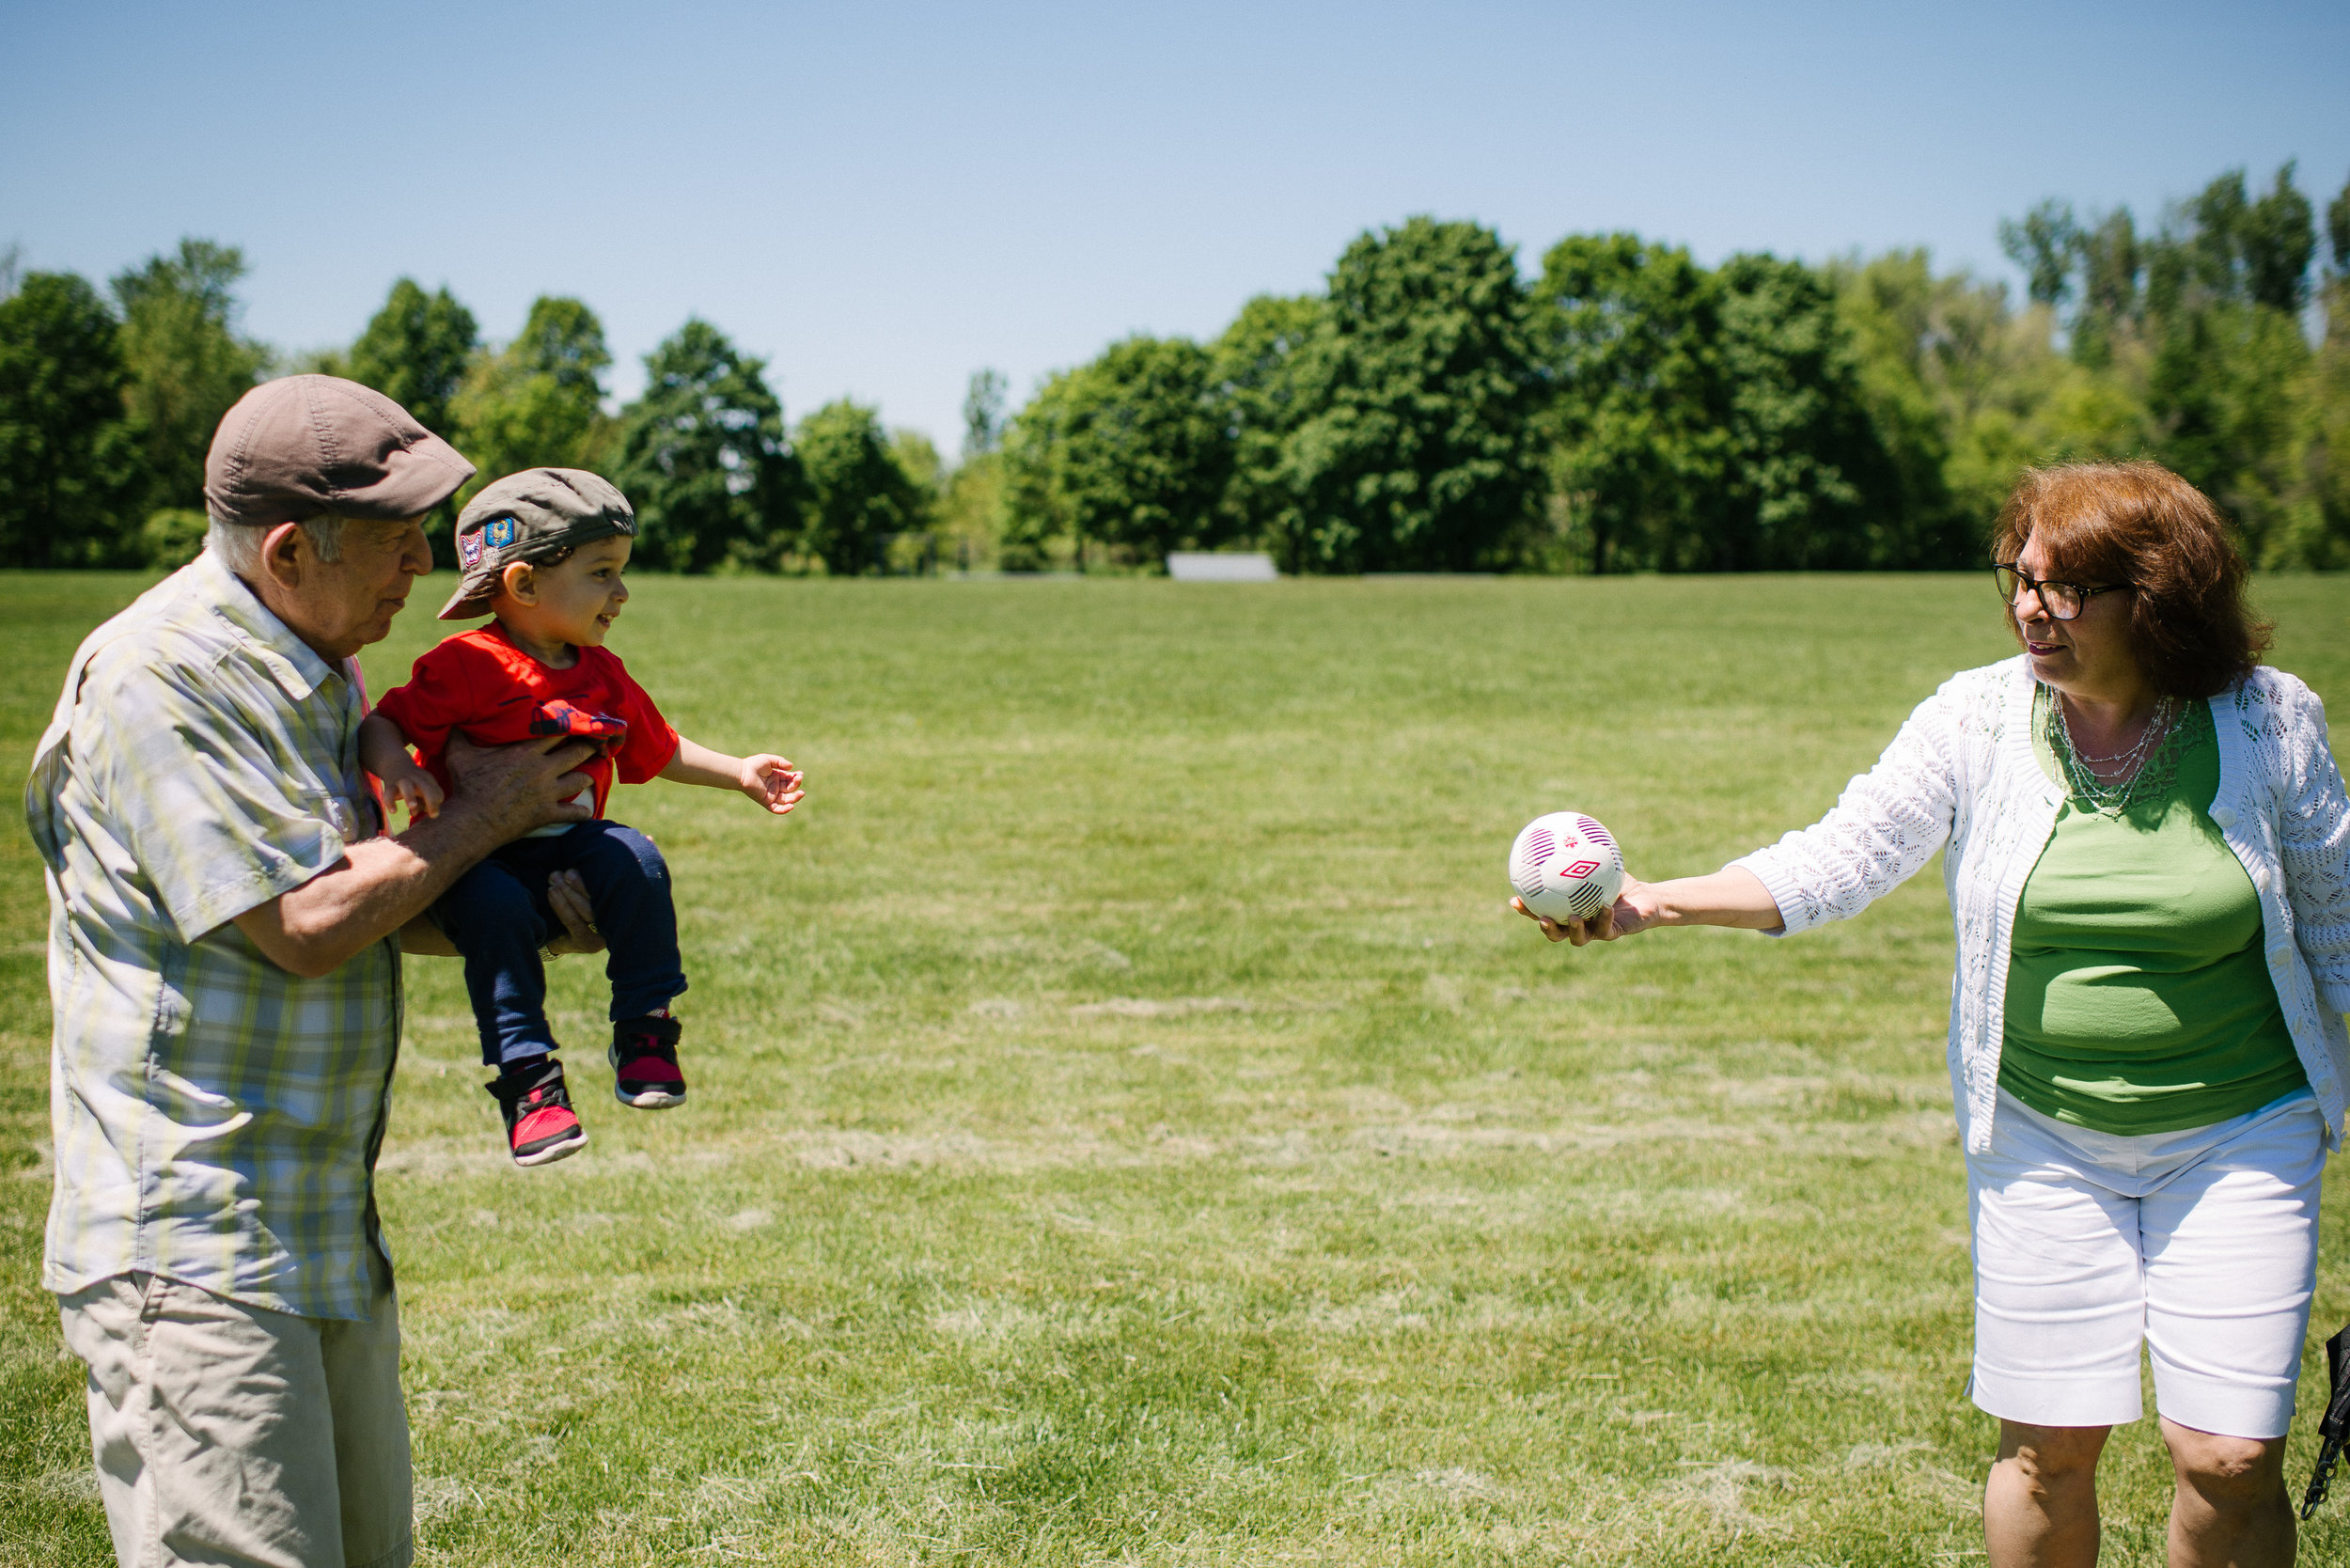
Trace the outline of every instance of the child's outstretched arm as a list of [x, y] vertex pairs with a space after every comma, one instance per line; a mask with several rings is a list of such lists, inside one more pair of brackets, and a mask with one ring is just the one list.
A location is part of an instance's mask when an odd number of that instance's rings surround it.
[[777, 816], [790, 812], [804, 798], [801, 772], [787, 759], [768, 753], [737, 758], [712, 750], [681, 735], [676, 754], [659, 775], [663, 779], [709, 787], [738, 790]]
[[362, 767], [380, 780], [392, 801], [407, 805], [413, 816], [436, 817], [445, 797], [439, 782], [409, 755], [406, 737], [397, 724], [379, 713], [371, 713], [363, 719], [357, 742]]

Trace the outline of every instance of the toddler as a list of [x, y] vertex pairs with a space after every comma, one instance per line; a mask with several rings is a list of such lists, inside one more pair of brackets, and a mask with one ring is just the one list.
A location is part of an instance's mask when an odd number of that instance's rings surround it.
[[608, 951], [616, 1097], [637, 1109], [665, 1109], [682, 1103], [687, 1089], [676, 1056], [681, 1027], [668, 1004], [684, 990], [666, 866], [650, 838], [604, 816], [613, 783], [663, 779], [740, 791], [779, 816], [802, 799], [801, 774], [780, 756], [726, 757], [678, 734], [603, 643], [629, 593], [621, 579], [636, 528], [631, 505], [607, 480], [580, 470], [538, 468], [497, 479], [461, 513], [455, 533], [462, 580], [440, 619], [493, 615], [492, 625], [452, 635], [416, 660], [409, 683], [388, 693], [360, 727], [360, 760], [393, 799], [435, 815], [450, 784], [444, 755], [452, 731], [485, 747], [552, 735], [589, 739], [600, 750], [580, 768], [591, 781], [576, 799], [592, 810], [591, 820], [552, 823], [491, 854], [431, 905], [431, 917], [460, 950], [486, 1063], [499, 1071], [487, 1089], [500, 1105], [512, 1159], [527, 1168], [564, 1158], [588, 1141], [570, 1101], [545, 1010], [544, 946], [561, 928], [547, 901], [549, 876], [568, 870], [581, 878]]

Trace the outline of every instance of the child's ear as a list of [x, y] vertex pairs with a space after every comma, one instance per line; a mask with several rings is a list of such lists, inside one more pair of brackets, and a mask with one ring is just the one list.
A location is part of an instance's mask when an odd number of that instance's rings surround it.
[[502, 568], [500, 574], [501, 586], [504, 593], [525, 605], [535, 604], [535, 574], [532, 566], [525, 562], [511, 562]]

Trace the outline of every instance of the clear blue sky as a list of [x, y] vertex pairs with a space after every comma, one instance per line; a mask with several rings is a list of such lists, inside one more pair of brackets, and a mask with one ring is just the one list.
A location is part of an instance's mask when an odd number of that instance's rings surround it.
[[577, 293], [603, 316], [624, 396], [642, 384], [638, 355], [697, 312], [766, 358], [791, 416], [850, 394], [954, 448], [964, 379], [982, 365], [1008, 371], [1016, 393], [1130, 331], [1212, 336], [1251, 293], [1310, 290], [1355, 233], [1422, 212], [1495, 225], [1530, 270], [1564, 233], [1622, 228], [1689, 244], [1706, 261], [1744, 248], [1810, 257], [1924, 243], [1940, 262], [2006, 275], [1995, 225], [2050, 194], [2093, 208], [2127, 202], [2145, 219], [2234, 165], [2263, 183], [2290, 157], [2321, 209], [2350, 173], [2350, 4], [1575, 5], [946, 5], [274, 4], [0, 4], [0, 244], [21, 243], [26, 263], [105, 276], [191, 232], [244, 246], [248, 331], [289, 349], [349, 341], [400, 274], [453, 288], [494, 338], [512, 334], [537, 292]]

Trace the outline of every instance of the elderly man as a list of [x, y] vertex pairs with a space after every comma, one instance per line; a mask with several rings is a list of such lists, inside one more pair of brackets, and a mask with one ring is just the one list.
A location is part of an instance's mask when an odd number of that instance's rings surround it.
[[[431, 557], [417, 520], [470, 478], [472, 466], [389, 400], [348, 381], [311, 374], [257, 386], [222, 421], [207, 463], [207, 551], [88, 637], [74, 658], [27, 788], [27, 818], [48, 870], [55, 1178], [43, 1282], [59, 1296], [66, 1343], [88, 1364], [88, 1407], [101, 1487], [118, 1560], [127, 1568], [192, 1562], [292, 1568], [374, 1568], [411, 1560], [411, 1483], [395, 1293], [371, 1187], [401, 1023], [400, 938], [442, 890], [492, 849], [544, 823], [580, 815], [582, 743], [467, 752], [453, 797], [439, 816], [387, 838], [355, 747], [366, 701], [355, 652], [384, 635]], [[419, 930], [413, 946], [449, 950]]]

